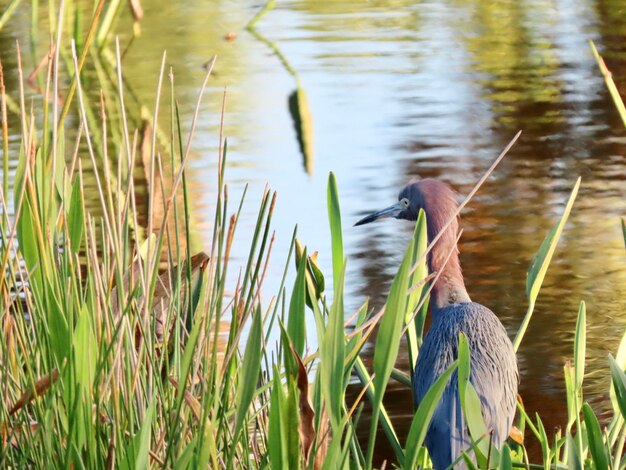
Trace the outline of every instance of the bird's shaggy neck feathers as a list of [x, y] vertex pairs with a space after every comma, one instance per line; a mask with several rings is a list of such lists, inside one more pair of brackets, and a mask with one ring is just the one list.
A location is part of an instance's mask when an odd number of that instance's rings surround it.
[[[428, 257], [429, 269], [430, 273], [441, 273], [431, 293], [431, 299], [435, 311], [453, 304], [462, 303], [471, 301], [465, 287], [461, 269], [456, 239], [458, 232], [458, 221], [456, 217], [434, 246]], [[426, 213], [428, 224], [428, 236], [429, 242], [434, 239], [447, 222], [453, 215], [457, 207], [454, 192], [446, 185], [436, 180], [426, 179], [419, 183], [419, 190], [421, 198], [421, 206]], [[449, 260], [445, 262], [450, 253]]]

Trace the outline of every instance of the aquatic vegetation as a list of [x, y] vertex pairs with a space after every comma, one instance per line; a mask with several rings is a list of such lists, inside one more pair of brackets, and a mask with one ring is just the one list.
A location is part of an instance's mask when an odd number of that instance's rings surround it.
[[[112, 57], [113, 78], [99, 74], [100, 86], [113, 90], [115, 100], [94, 101], [83, 85], [82, 67], [93, 59], [89, 39], [82, 44], [81, 55], [58, 26], [55, 53], [49, 63], [43, 89], [68, 88], [26, 106], [22, 68], [18, 68], [21, 90], [12, 100], [18, 108], [9, 118], [20, 121], [19, 162], [14, 190], [14, 210], [9, 209], [6, 179], [0, 197], [2, 212], [0, 350], [0, 467], [47, 467], [52, 463], [66, 467], [147, 468], [301, 468], [372, 467], [378, 423], [394, 450], [396, 463], [404, 468], [429, 467], [423, 442], [429, 421], [451, 375], [467, 368], [469, 352], [460, 336], [459, 359], [437, 380], [416, 411], [407, 437], [398, 435], [381, 401], [390, 380], [411, 381], [394, 367], [401, 338], [406, 335], [413, 364], [422, 340], [429, 290], [424, 260], [428, 250], [424, 216], [420, 217], [383, 309], [371, 313], [366, 300], [350, 319], [345, 319], [344, 290], [346, 268], [338, 185], [334, 175], [329, 176], [327, 197], [332, 249], [332, 273], [321, 273], [314, 256], [293, 237], [282, 283], [270, 305], [261, 304], [260, 294], [273, 245], [272, 221], [277, 194], [267, 191], [261, 198], [247, 256], [233, 286], [229, 280], [234, 268], [230, 254], [244, 201], [230, 201], [225, 173], [228, 144], [221, 135], [212, 243], [207, 253], [193, 253], [190, 227], [193, 216], [185, 175], [202, 98], [215, 59], [209, 64], [189, 131], [182, 130], [174, 85], [175, 70], [166, 78], [164, 64], [156, 83], [157, 96], [148, 128], [132, 116], [142, 114], [127, 103], [119, 44], [109, 50], [108, 20], [100, 23], [101, 1], [86, 37], [94, 39], [101, 57]], [[520, 443], [512, 441], [490, 456], [488, 429], [475, 436], [479, 464], [467, 460], [468, 467], [495, 465], [506, 468], [531, 466], [524, 444], [536, 438], [542, 450], [541, 468], [621, 468], [626, 431], [626, 336], [606, 369], [612, 378], [613, 415], [604, 429], [583, 396], [587, 309], [580, 303], [572, 364], [564, 367], [567, 388], [568, 421], [564, 430], [549, 437], [539, 417], [530, 417], [519, 402]], [[578, 191], [578, 181], [560, 219], [541, 246], [528, 271], [528, 314], [514, 344], [521, 343], [541, 284]], [[133, 170], [142, 165], [149, 186], [149, 215], [140, 213]], [[1, 81], [4, 172], [9, 158], [8, 95]], [[359, 354], [377, 330], [373, 371], [366, 369]], [[371, 401], [369, 442], [360, 442], [355, 430], [365, 422], [364, 399]], [[363, 389], [356, 402], [346, 402], [346, 390], [356, 374]], [[297, 263], [293, 286], [285, 286], [292, 255]], [[481, 420], [477, 404], [469, 399], [465, 415]], [[170, 112], [167, 125], [157, 122], [161, 106]], [[304, 316], [314, 317], [315, 331], [308, 331]], [[490, 168], [465, 201], [464, 206], [490, 172]], [[61, 60], [69, 66], [67, 76], [62, 74]], [[325, 284], [332, 285], [332, 296], [325, 293]]]

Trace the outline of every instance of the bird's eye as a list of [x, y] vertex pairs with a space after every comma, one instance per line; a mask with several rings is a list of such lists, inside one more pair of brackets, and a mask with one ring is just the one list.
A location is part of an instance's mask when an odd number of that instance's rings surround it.
[[409, 204], [409, 200], [406, 198], [404, 198], [400, 200], [400, 203], [406, 208], [408, 208]]

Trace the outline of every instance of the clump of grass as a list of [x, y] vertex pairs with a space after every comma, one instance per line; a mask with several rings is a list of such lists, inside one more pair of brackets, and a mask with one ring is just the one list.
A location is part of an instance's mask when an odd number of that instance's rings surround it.
[[[18, 65], [21, 138], [15, 182], [13, 217], [9, 217], [6, 179], [0, 197], [2, 209], [1, 279], [2, 296], [0, 358], [0, 467], [46, 467], [52, 462], [64, 467], [177, 468], [372, 468], [378, 422], [392, 446], [399, 467], [430, 466], [423, 442], [431, 418], [451, 374], [468, 377], [469, 351], [461, 336], [458, 360], [438, 379], [416, 411], [406, 440], [397, 434], [381, 400], [391, 377], [410, 383], [410, 379], [394, 368], [402, 335], [407, 335], [412, 365], [419, 354], [428, 302], [425, 215], [421, 214], [384, 308], [370, 316], [367, 302], [347, 321], [344, 309], [345, 258], [337, 181], [329, 176], [327, 199], [332, 245], [332, 300], [324, 294], [324, 276], [293, 234], [289, 258], [295, 253], [297, 272], [292, 289], [284, 287], [289, 260], [278, 293], [268, 307], [261, 304], [260, 293], [273, 244], [272, 221], [276, 194], [266, 191], [262, 196], [248, 254], [231, 295], [225, 293], [232, 269], [230, 255], [243, 201], [231, 202], [225, 182], [227, 143], [221, 134], [213, 235], [208, 253], [192, 253], [191, 228], [193, 213], [184, 175], [203, 93], [211, 74], [212, 62], [201, 88], [189, 131], [183, 132], [175, 99], [173, 70], [166, 81], [164, 55], [149, 132], [140, 139], [140, 112], [126, 104], [119, 42], [111, 51], [108, 30], [116, 10], [110, 9], [101, 23], [102, 2], [97, 6], [87, 37], [97, 37], [98, 56], [111, 58], [115, 73], [97, 75], [114, 97], [95, 104], [80, 84], [91, 41], [85, 40], [80, 59], [73, 42], [66, 41], [62, 28], [64, 9], [60, 2], [53, 59], [48, 62], [44, 90], [55, 90], [39, 107], [26, 105], [22, 67]], [[520, 403], [519, 428], [541, 442], [543, 463], [530, 464], [523, 443], [491, 449], [476, 401], [464, 400], [480, 467], [621, 467], [626, 431], [626, 338], [612, 363], [614, 417], [604, 431], [582, 395], [585, 354], [586, 310], [583, 302], [579, 311], [573, 365], [565, 367], [569, 419], [565, 431], [549, 439], [539, 417], [531, 420]], [[562, 218], [546, 238], [528, 272], [528, 314], [515, 343], [520, 344], [543, 279], [579, 187], [577, 182]], [[150, 212], [144, 225], [138, 207], [132, 170], [141, 163], [146, 170]], [[373, 405], [368, 445], [356, 439], [366, 395]], [[360, 351], [378, 326], [372, 377], [361, 360]], [[4, 163], [8, 161], [7, 95], [0, 76]], [[350, 376], [357, 375], [363, 383], [362, 393], [352, 406], [345, 401]], [[85, 180], [88, 174], [96, 180], [96, 207], [87, 207]], [[66, 134], [70, 112], [77, 116], [76, 140], [70, 141]], [[162, 99], [169, 108], [169, 124], [157, 123]], [[304, 318], [308, 308], [313, 314], [316, 332], [307, 332]], [[276, 347], [269, 343], [271, 329], [281, 331]], [[67, 78], [61, 75], [62, 60], [69, 65]], [[464, 456], [470, 469], [478, 465]]]

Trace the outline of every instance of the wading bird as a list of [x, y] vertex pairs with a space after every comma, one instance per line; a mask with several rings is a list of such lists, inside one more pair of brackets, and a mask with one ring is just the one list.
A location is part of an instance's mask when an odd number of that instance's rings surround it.
[[[518, 370], [514, 349], [504, 327], [494, 313], [485, 306], [471, 301], [465, 287], [460, 265], [457, 244], [458, 222], [454, 214], [457, 208], [454, 192], [441, 181], [426, 179], [405, 186], [400, 193], [396, 204], [367, 216], [354, 225], [363, 225], [385, 217], [416, 221], [421, 208], [426, 213], [429, 244], [453, 216], [453, 220], [428, 254], [429, 271], [440, 275], [431, 292], [431, 306], [432, 324], [420, 349], [414, 373], [414, 401], [418, 405], [431, 386], [456, 358], [460, 331], [467, 335], [471, 358], [470, 381], [479, 395], [485, 425], [492, 433], [492, 442], [498, 448], [508, 436], [514, 419], [518, 382]], [[445, 390], [432, 419], [425, 441], [435, 470], [443, 470], [453, 463], [472, 442], [463, 417], [455, 372]], [[451, 251], [451, 257], [445, 262]], [[462, 462], [457, 468], [464, 466]]]

